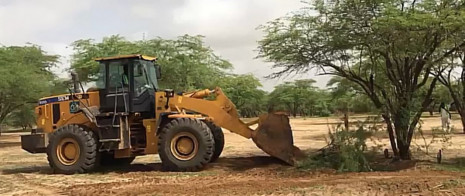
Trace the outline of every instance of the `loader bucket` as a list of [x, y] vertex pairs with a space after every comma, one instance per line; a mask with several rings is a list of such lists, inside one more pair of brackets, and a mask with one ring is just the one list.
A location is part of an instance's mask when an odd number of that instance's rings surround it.
[[257, 129], [252, 133], [252, 139], [258, 147], [268, 154], [272, 156], [282, 160], [291, 165], [293, 165], [302, 157], [302, 153], [299, 148], [295, 147], [293, 144], [293, 137], [291, 128], [289, 123], [289, 119], [286, 115], [282, 114], [274, 114], [273, 113], [260, 115]]

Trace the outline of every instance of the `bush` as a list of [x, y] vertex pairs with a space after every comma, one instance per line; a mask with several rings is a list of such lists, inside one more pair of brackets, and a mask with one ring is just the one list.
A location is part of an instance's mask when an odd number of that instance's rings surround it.
[[367, 155], [367, 149], [366, 140], [372, 136], [372, 132], [365, 129], [362, 124], [357, 130], [346, 130], [340, 125], [333, 131], [335, 132], [329, 131], [329, 139], [328, 146], [320, 150], [320, 152], [316, 155], [310, 156], [305, 160], [299, 163], [298, 167], [302, 169], [332, 168], [342, 172], [352, 172], [371, 171], [371, 169]]

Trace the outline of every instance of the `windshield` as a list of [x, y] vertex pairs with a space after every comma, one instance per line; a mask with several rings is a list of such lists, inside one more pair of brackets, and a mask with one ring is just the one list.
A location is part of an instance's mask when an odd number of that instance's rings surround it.
[[[134, 89], [137, 96], [143, 93], [147, 89], [158, 89], [158, 84], [157, 80], [156, 67], [152, 61], [140, 60], [134, 60], [133, 63]], [[125, 87], [129, 87], [129, 75], [128, 64], [124, 64], [119, 61], [115, 61], [109, 63], [109, 88], [112, 89]], [[98, 89], [106, 89], [106, 81], [105, 62], [100, 62], [100, 70], [97, 75], [97, 79], [96, 84]]]
[[133, 69], [134, 77], [134, 83], [135, 95], [138, 96], [145, 92], [148, 89], [156, 89], [158, 88], [156, 79], [155, 77], [155, 82], [152, 78], [150, 69], [154, 66], [152, 62], [148, 61], [140, 60], [135, 60], [134, 63], [134, 71]]

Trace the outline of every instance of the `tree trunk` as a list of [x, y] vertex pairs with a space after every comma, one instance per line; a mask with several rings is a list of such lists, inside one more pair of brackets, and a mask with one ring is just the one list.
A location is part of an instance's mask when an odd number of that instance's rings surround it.
[[462, 127], [463, 133], [465, 133], [465, 114], [459, 113], [461, 117]]
[[4, 120], [0, 120], [0, 137], [2, 134], [2, 129], [3, 125], [2, 127], [3, 122], [2, 121]]
[[410, 149], [409, 151], [410, 144], [406, 144], [403, 142], [398, 142], [397, 144], [398, 146], [400, 159], [403, 160], [411, 160], [411, 158]]
[[344, 122], [345, 130], [348, 131], [349, 129], [349, 118], [348, 113], [346, 110], [344, 113]]
[[390, 115], [384, 114], [382, 116], [385, 121], [385, 122], [387, 125], [387, 129], [389, 136], [391, 147], [393, 151], [394, 157], [396, 159], [400, 158], [399, 157], [399, 152], [397, 148], [396, 140], [395, 138], [394, 131], [391, 120], [389, 116]]
[[394, 115], [394, 127], [396, 135], [397, 149], [398, 147], [399, 153], [399, 158], [403, 160], [410, 160], [411, 158], [409, 149], [410, 145], [409, 141], [408, 134], [410, 123], [410, 117], [409, 110], [405, 108], [401, 108], [398, 113]]

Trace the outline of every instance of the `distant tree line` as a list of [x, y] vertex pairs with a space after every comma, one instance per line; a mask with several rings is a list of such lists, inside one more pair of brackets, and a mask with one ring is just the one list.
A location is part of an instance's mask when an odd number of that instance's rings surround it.
[[[275, 87], [270, 93], [261, 89], [262, 85], [258, 78], [250, 74], [231, 74], [232, 66], [230, 62], [215, 54], [213, 50], [204, 44], [203, 37], [185, 35], [173, 40], [158, 38], [141, 41], [128, 41], [124, 37], [116, 35], [104, 38], [100, 43], [90, 39], [79, 40], [72, 43], [73, 51], [71, 69], [77, 72], [83, 82], [91, 82], [95, 80], [99, 65], [92, 59], [99, 57], [139, 53], [158, 57], [158, 62], [162, 68], [163, 76], [160, 81], [161, 88], [170, 88], [179, 91], [187, 91], [197, 89], [212, 88], [219, 86], [234, 103], [242, 117], [255, 117], [262, 113], [273, 111], [285, 111], [294, 116], [328, 116], [332, 114], [363, 113], [376, 113], [376, 108], [360, 87], [343, 77], [334, 76], [328, 83], [327, 88], [322, 89], [315, 86], [315, 80], [307, 79], [286, 82]], [[37, 45], [0, 47], [0, 112], [0, 124], [26, 129], [31, 128], [35, 123], [35, 115], [33, 109], [37, 104], [39, 98], [55, 94], [67, 93], [70, 86], [69, 79], [58, 78], [50, 69], [57, 64], [59, 56], [47, 54]], [[433, 93], [434, 100], [452, 101], [445, 86], [439, 86]]]

